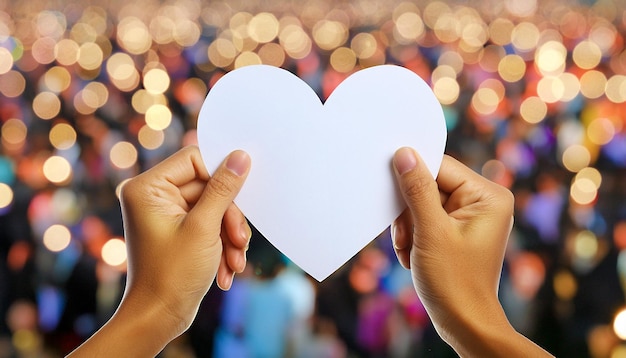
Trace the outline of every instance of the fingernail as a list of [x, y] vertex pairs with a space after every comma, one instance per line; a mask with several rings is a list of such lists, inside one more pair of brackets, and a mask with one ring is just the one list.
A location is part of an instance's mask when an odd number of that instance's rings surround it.
[[226, 167], [238, 176], [243, 176], [249, 168], [250, 164], [250, 159], [249, 155], [245, 152], [240, 150], [237, 150], [230, 154], [226, 163]]
[[393, 161], [395, 167], [399, 174], [401, 175], [411, 170], [416, 167], [417, 163], [417, 159], [413, 150], [407, 147], [403, 147], [396, 151]]

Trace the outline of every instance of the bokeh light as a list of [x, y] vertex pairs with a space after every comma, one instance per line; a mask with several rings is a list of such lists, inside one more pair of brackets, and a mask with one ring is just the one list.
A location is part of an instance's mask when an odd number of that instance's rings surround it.
[[60, 100], [57, 95], [51, 92], [45, 91], [38, 94], [33, 100], [32, 108], [36, 115], [42, 119], [51, 119], [55, 117], [59, 114], [61, 108], [61, 104]]
[[577, 172], [584, 168], [589, 166], [591, 159], [591, 157], [588, 149], [581, 145], [572, 145], [567, 148], [563, 153], [562, 158], [562, 163], [569, 171], [573, 172]]
[[14, 118], [9, 119], [2, 125], [1, 130], [2, 142], [11, 145], [15, 146], [24, 144], [27, 137], [28, 130], [25, 124], [21, 120]]
[[154, 130], [163, 130], [167, 128], [171, 124], [172, 118], [172, 114], [169, 108], [162, 104], [154, 104], [149, 107], [146, 111], [145, 116], [146, 124]]
[[127, 258], [126, 245], [124, 241], [118, 238], [112, 238], [105, 243], [102, 248], [101, 253], [102, 258], [105, 263], [111, 266], [117, 266], [121, 265], [125, 263]]
[[49, 133], [49, 139], [51, 144], [57, 149], [61, 150], [68, 149], [74, 145], [77, 138], [77, 134], [72, 125], [62, 122], [57, 124], [52, 127]]
[[8, 184], [0, 182], [0, 210], [4, 209], [10, 206], [13, 201], [14, 195], [12, 188], [8, 185]]
[[[0, 3], [0, 230], [8, 239], [3, 251], [9, 271], [0, 267], [0, 301], [11, 305], [12, 297], [37, 297], [28, 315], [35, 323], [14, 328], [7, 339], [0, 338], [0, 352], [8, 344], [18, 355], [38, 356], [77, 344], [63, 337], [87, 336], [105, 312], [113, 312], [123, 290], [124, 253], [118, 195], [124, 182], [166, 158], [183, 145], [197, 144], [197, 117], [207, 93], [224, 74], [241, 67], [260, 63], [287, 69], [309, 84], [322, 101], [350, 74], [371, 66], [389, 64], [404, 66], [422, 77], [431, 87], [444, 112], [448, 134], [446, 152], [515, 194], [515, 222], [506, 256], [500, 298], [512, 324], [533, 337], [541, 336], [547, 318], [559, 334], [544, 337], [545, 345], [560, 357], [585, 352], [600, 357], [623, 355], [624, 347], [611, 328], [614, 308], [623, 305], [626, 289], [626, 201], [624, 191], [626, 160], [626, 124], [623, 113], [626, 100], [626, 53], [624, 5], [613, 0], [570, 3], [561, 1], [507, 0], [502, 2], [430, 1], [316, 1], [266, 2], [171, 0], [134, 2], [5, 1]], [[380, 277], [361, 269], [363, 279], [350, 289], [373, 291], [359, 300], [358, 332], [392, 326], [399, 334], [372, 333], [388, 354], [404, 347], [431, 347], [431, 338], [414, 333], [428, 331], [428, 320], [405, 270], [399, 270], [392, 254], [388, 272]], [[62, 319], [71, 333], [58, 335], [64, 305], [76, 306], [70, 276], [84, 260], [95, 266], [81, 269], [81, 291], [97, 286], [96, 311]], [[370, 326], [368, 307], [376, 307], [378, 317], [394, 319]], [[325, 283], [314, 283], [311, 303], [324, 295]], [[369, 340], [360, 334], [360, 341], [350, 343], [369, 354]], [[319, 322], [329, 319], [316, 310], [302, 321]], [[28, 240], [47, 237], [57, 248], [53, 250], [45, 243]], [[244, 284], [257, 280], [244, 274], [235, 282]], [[389, 299], [389, 308], [384, 301], [368, 305], [380, 295]], [[398, 351], [398, 355], [413, 356], [424, 352]], [[347, 342], [333, 334], [339, 347]], [[103, 247], [110, 246], [114, 254], [105, 254]], [[44, 236], [48, 229], [62, 234]]]
[[65, 225], [55, 224], [46, 229], [43, 235], [43, 243], [45, 247], [49, 250], [53, 252], [58, 252], [62, 251], [68, 247], [71, 241], [72, 236], [70, 231]]
[[64, 184], [68, 182], [72, 175], [72, 167], [68, 160], [63, 157], [54, 155], [50, 157], [44, 162], [43, 167], [43, 172], [47, 180], [55, 184]]
[[136, 149], [132, 143], [122, 141], [117, 143], [111, 148], [109, 157], [112, 164], [116, 167], [120, 169], [126, 169], [136, 164], [138, 157], [138, 153]]
[[613, 322], [613, 328], [615, 333], [620, 339], [625, 340], [626, 340], [626, 309], [622, 309], [616, 314], [614, 319]]

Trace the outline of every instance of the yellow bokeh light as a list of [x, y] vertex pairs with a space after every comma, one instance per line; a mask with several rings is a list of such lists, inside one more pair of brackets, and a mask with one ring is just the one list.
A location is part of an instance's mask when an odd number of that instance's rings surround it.
[[621, 103], [626, 102], [626, 76], [622, 75], [612, 75], [608, 80], [606, 84], [605, 93], [607, 98], [611, 101], [615, 103]]
[[122, 19], [117, 26], [117, 35], [118, 43], [131, 54], [139, 55], [148, 51], [152, 44], [152, 38], [149, 30], [142, 20], [132, 16], [129, 16]]
[[258, 51], [258, 55], [261, 60], [263, 64], [265, 64], [273, 66], [278, 67], [282, 66], [285, 60], [285, 53], [283, 49], [279, 44], [273, 43], [266, 43], [260, 47]]
[[504, 18], [496, 18], [490, 23], [489, 28], [489, 33], [490, 39], [494, 44], [502, 46], [506, 45], [510, 43], [513, 30], [515, 28], [515, 24], [511, 20]]
[[279, 34], [279, 43], [284, 49], [288, 56], [294, 59], [301, 59], [307, 57], [312, 48], [312, 44], [311, 40], [304, 30], [299, 25], [291, 24], [284, 27]]
[[602, 57], [602, 51], [598, 45], [591, 41], [586, 40], [582, 41], [576, 45], [572, 53], [572, 58], [575, 64], [579, 67], [583, 69], [592, 69], [596, 67], [600, 62]]
[[101, 253], [102, 258], [105, 263], [111, 266], [118, 266], [123, 264], [126, 262], [127, 256], [126, 245], [124, 241], [118, 238], [112, 238], [105, 243], [102, 248]]
[[26, 81], [24, 77], [19, 71], [12, 70], [4, 74], [0, 74], [0, 93], [6, 97], [11, 98], [18, 97], [25, 91]]
[[170, 78], [168, 74], [165, 70], [158, 68], [154, 68], [146, 72], [143, 79], [143, 83], [144, 87], [149, 93], [154, 94], [158, 94], [163, 93], [169, 88], [170, 84]]
[[126, 169], [132, 167], [137, 161], [138, 157], [138, 153], [135, 147], [131, 143], [124, 141], [120, 141], [111, 148], [109, 157], [112, 164], [116, 167], [120, 169]]
[[224, 68], [230, 65], [234, 60], [238, 53], [238, 52], [232, 41], [222, 38], [218, 38], [209, 45], [208, 50], [208, 58], [215, 66]]
[[455, 51], [444, 51], [439, 57], [437, 61], [438, 67], [444, 66], [448, 66], [452, 68], [456, 74], [455, 77], [463, 71], [464, 66], [464, 62], [463, 58], [460, 54]]
[[591, 156], [589, 151], [585, 146], [575, 144], [570, 146], [565, 149], [562, 155], [562, 162], [565, 168], [572, 172], [576, 173], [584, 168], [589, 166], [591, 160]]
[[577, 180], [585, 178], [589, 180], [595, 185], [596, 189], [599, 189], [601, 185], [602, 181], [602, 176], [600, 172], [595, 168], [591, 167], [586, 167], [582, 169], [576, 174], [574, 181], [575, 180]]
[[54, 50], [56, 45], [56, 41], [52, 38], [48, 37], [40, 37], [32, 44], [31, 53], [33, 57], [38, 63], [43, 64], [49, 64], [55, 60], [55, 54]]
[[460, 92], [460, 87], [458, 83], [455, 78], [443, 77], [434, 82], [433, 91], [438, 100], [441, 104], [448, 105], [453, 104], [458, 99]]
[[611, 353], [610, 358], [626, 358], [626, 346], [625, 344], [621, 344], [614, 347], [611, 351]]
[[9, 206], [13, 202], [14, 194], [12, 188], [8, 185], [4, 183], [0, 182], [0, 209], [3, 209]]
[[56, 224], [51, 226], [43, 233], [43, 243], [45, 247], [49, 250], [53, 252], [59, 252], [63, 250], [68, 247], [71, 241], [72, 236], [70, 231], [65, 225]]
[[564, 85], [558, 77], [551, 76], [548, 76], [541, 78], [537, 85], [537, 93], [541, 99], [543, 101], [547, 103], [554, 103], [560, 100], [563, 96], [565, 92], [565, 88]]
[[83, 69], [88, 70], [95, 70], [99, 68], [102, 64], [104, 58], [104, 54], [101, 48], [97, 44], [92, 42], [88, 42], [81, 45], [79, 49], [79, 54], [77, 62]]
[[272, 41], [277, 37], [279, 29], [279, 23], [277, 19], [273, 14], [265, 12], [261, 12], [253, 17], [248, 24], [248, 32], [250, 37], [254, 40], [259, 43], [268, 43]]
[[141, 89], [133, 93], [131, 100], [131, 103], [133, 108], [137, 113], [144, 114], [151, 106], [156, 104], [167, 105], [167, 98], [162, 94], [154, 95], [145, 90], [146, 89]]
[[573, 74], [568, 72], [564, 72], [558, 76], [559, 81], [563, 84], [563, 91], [560, 100], [564, 102], [568, 102], [574, 100], [580, 92], [580, 83], [578, 77]]
[[477, 90], [472, 97], [471, 104], [473, 109], [480, 114], [485, 115], [491, 114], [496, 110], [498, 105], [500, 101], [498, 94], [493, 89], [484, 87]]
[[594, 183], [589, 179], [585, 178], [575, 179], [570, 188], [570, 196], [573, 201], [581, 205], [586, 205], [592, 203], [596, 199], [597, 195], [597, 189]]
[[61, 104], [60, 100], [57, 95], [51, 92], [45, 91], [37, 94], [33, 100], [32, 105], [33, 110], [39, 118], [47, 120], [56, 117], [59, 113], [61, 108]]
[[463, 28], [461, 35], [462, 41], [470, 46], [475, 48], [479, 48], [483, 46], [487, 42], [488, 38], [487, 29], [485, 24], [481, 22], [477, 21], [473, 21], [466, 24]]
[[588, 98], [593, 99], [598, 98], [604, 94], [606, 86], [607, 80], [606, 76], [602, 72], [594, 70], [590, 70], [582, 75], [580, 79], [580, 91], [582, 95]]
[[574, 245], [574, 252], [576, 256], [582, 259], [587, 260], [591, 259], [595, 257], [598, 251], [598, 240], [596, 236], [592, 231], [585, 230], [578, 233], [575, 238]]
[[613, 138], [616, 132], [615, 126], [611, 120], [607, 118], [597, 118], [591, 121], [587, 127], [587, 136], [592, 143], [599, 145], [604, 145], [610, 142]]
[[350, 47], [354, 52], [358, 59], [366, 59], [372, 57], [376, 53], [377, 47], [377, 43], [376, 39], [372, 34], [368, 33], [359, 33], [352, 39]]
[[567, 301], [571, 300], [575, 295], [578, 289], [578, 285], [574, 276], [570, 271], [561, 270], [555, 274], [553, 281], [553, 287], [556, 294], [558, 298], [562, 300]]
[[348, 37], [348, 30], [344, 24], [338, 21], [322, 20], [313, 26], [312, 32], [313, 38], [315, 42], [321, 49], [329, 51], [337, 48], [345, 43]]
[[128, 54], [119, 52], [110, 56], [108, 60], [107, 59], [106, 70], [112, 83], [120, 90], [128, 92], [136, 88], [140, 81], [140, 77], [133, 60]]
[[138, 140], [141, 146], [146, 149], [151, 150], [159, 148], [163, 143], [165, 137], [163, 131], [159, 130], [155, 130], [151, 128], [147, 125], [143, 125], [140, 129], [138, 133]]
[[626, 309], [621, 309], [616, 315], [613, 322], [613, 328], [615, 333], [620, 339], [625, 340], [626, 340]]
[[511, 41], [514, 46], [521, 51], [530, 51], [536, 47], [538, 43], [540, 36], [540, 32], [536, 25], [532, 23], [528, 22], [521, 22], [515, 26], [511, 34]]
[[199, 25], [194, 21], [188, 19], [182, 18], [184, 19], [179, 19], [175, 22], [174, 35], [174, 39], [179, 46], [185, 47], [189, 47], [195, 45], [199, 41], [201, 34], [201, 29]]
[[73, 127], [66, 123], [58, 123], [52, 127], [49, 133], [49, 139], [51, 144], [57, 149], [62, 150], [71, 148], [75, 143], [77, 138], [77, 134]]
[[350, 49], [345, 47], [341, 47], [332, 52], [330, 59], [330, 64], [336, 71], [345, 73], [353, 70], [356, 63], [356, 56], [354, 52]]
[[65, 66], [70, 66], [77, 62], [79, 57], [79, 51], [80, 47], [76, 42], [70, 39], [61, 39], [55, 46], [54, 51], [54, 55], [58, 63]]
[[433, 1], [428, 3], [424, 9], [423, 14], [423, 18], [426, 25], [432, 29], [436, 27], [438, 20], [443, 16], [451, 13], [451, 9], [449, 5], [442, 1]]
[[1, 129], [2, 141], [14, 145], [20, 145], [24, 143], [26, 139], [28, 130], [24, 122], [18, 119], [13, 118], [9, 119], [2, 125]]
[[43, 167], [43, 173], [47, 180], [55, 184], [66, 184], [71, 178], [72, 174], [72, 170], [71, 165], [68, 160], [63, 157], [59, 156], [51, 156], [44, 162]]
[[167, 44], [174, 41], [174, 33], [176, 25], [174, 21], [170, 18], [166, 16], [161, 15], [157, 15], [150, 21], [149, 28], [154, 41], [159, 44]]
[[244, 51], [236, 58], [234, 66], [236, 68], [240, 68], [245, 66], [262, 64], [262, 60], [261, 59], [256, 53], [249, 51]]
[[539, 48], [535, 55], [535, 63], [541, 73], [545, 75], [556, 75], [562, 73], [565, 67], [565, 61], [567, 54], [567, 50], [561, 42], [555, 41], [548, 41]]
[[419, 14], [411, 11], [408, 11], [403, 13], [395, 19], [394, 37], [400, 44], [407, 44], [416, 41], [425, 33], [425, 26], [423, 21]]
[[534, 96], [530, 96], [523, 101], [520, 106], [520, 114], [523, 119], [527, 122], [533, 124], [541, 122], [545, 118], [547, 114], [547, 106], [545, 102], [538, 97]]
[[59, 93], [65, 90], [70, 86], [71, 82], [71, 76], [69, 72], [65, 67], [56, 66], [51, 68], [44, 74], [43, 79], [44, 83], [48, 90], [55, 93]]
[[13, 66], [14, 60], [13, 61], [13, 56], [9, 50], [3, 47], [0, 47], [0, 74], [4, 74], [10, 71]]
[[440, 17], [436, 21], [434, 29], [433, 29], [436, 36], [441, 42], [446, 43], [450, 43], [454, 42], [458, 40], [460, 35], [459, 30], [458, 22], [454, 14], [450, 13], [442, 13]]
[[172, 118], [172, 114], [169, 108], [162, 104], [155, 104], [148, 108], [145, 114], [145, 121], [149, 127], [155, 130], [163, 130], [167, 128], [171, 123]]
[[108, 100], [109, 93], [106, 86], [100, 82], [93, 81], [89, 83], [85, 86], [81, 92], [83, 101], [87, 106], [94, 108], [99, 108], [105, 105]]

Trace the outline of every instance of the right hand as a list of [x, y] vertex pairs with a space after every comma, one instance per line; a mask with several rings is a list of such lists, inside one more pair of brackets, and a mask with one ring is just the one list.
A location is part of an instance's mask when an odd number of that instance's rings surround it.
[[[401, 148], [396, 152], [393, 162], [398, 183], [404, 199], [408, 207], [394, 223], [393, 230], [394, 248], [401, 264], [411, 269], [414, 285], [439, 335], [461, 355], [482, 356], [498, 356], [508, 350], [509, 356], [514, 356], [517, 351], [523, 356], [530, 353], [545, 352], [517, 333], [510, 325], [498, 300], [498, 288], [507, 241], [512, 227], [514, 198], [509, 190], [486, 179], [451, 157], [444, 156], [436, 182], [415, 151], [410, 148]], [[521, 342], [519, 346], [498, 346], [498, 338]]]

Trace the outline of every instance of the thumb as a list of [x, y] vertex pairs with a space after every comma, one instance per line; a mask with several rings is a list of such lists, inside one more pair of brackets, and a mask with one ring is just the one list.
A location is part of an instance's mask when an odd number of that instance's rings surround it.
[[203, 193], [196, 204], [187, 216], [197, 217], [197, 222], [205, 222], [211, 226], [219, 228], [223, 217], [227, 209], [236, 197], [243, 185], [250, 169], [251, 161], [249, 155], [245, 152], [241, 150], [236, 150], [227, 157], [209, 179]]
[[424, 232], [438, 223], [442, 223], [442, 217], [445, 213], [442, 207], [438, 186], [435, 180], [429, 170], [414, 149], [408, 147], [404, 147], [397, 150], [394, 156], [393, 161], [394, 169], [397, 181], [403, 197], [411, 213], [413, 224], [419, 232]]

